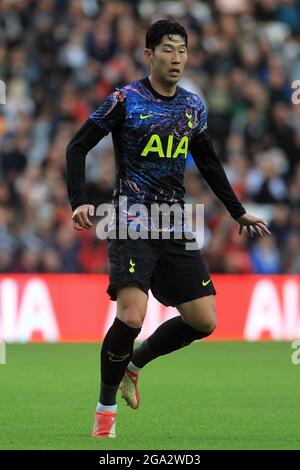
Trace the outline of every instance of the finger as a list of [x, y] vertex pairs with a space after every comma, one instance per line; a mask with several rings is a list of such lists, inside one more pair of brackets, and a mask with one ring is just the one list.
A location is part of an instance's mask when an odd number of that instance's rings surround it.
[[93, 205], [89, 205], [89, 207], [88, 211], [90, 216], [94, 216], [94, 206]]
[[[90, 226], [86, 224], [84, 219], [83, 216], [84, 214], [82, 212], [78, 212], [74, 217], [73, 220], [82, 228], [89, 229], [90, 227]], [[91, 225], [92, 227], [92, 224]]]
[[239, 230], [239, 236], [242, 232], [243, 228], [244, 227], [240, 225]]
[[72, 219], [73, 223], [79, 225], [77, 226], [81, 226], [82, 222], [80, 214], [78, 212], [72, 216]]
[[89, 229], [93, 226], [93, 225], [88, 216], [89, 208], [90, 207], [92, 208], [93, 211], [93, 206], [91, 206], [88, 207], [86, 207], [80, 211], [78, 213], [82, 221], [84, 228]]
[[268, 225], [266, 222], [262, 221], [257, 221], [256, 224], [260, 225], [262, 227], [266, 227], [266, 225]]
[[272, 235], [270, 231], [264, 226], [263, 225], [262, 229], [266, 234], [271, 235]]
[[251, 227], [249, 226], [247, 226], [248, 235], [252, 238], [253, 238], [253, 233], [252, 235]]
[[73, 221], [73, 228], [78, 231], [81, 231], [82, 229], [78, 223]]
[[86, 229], [90, 229], [93, 225], [91, 221], [90, 221], [86, 212], [84, 213], [81, 214], [81, 215], [84, 226]]
[[77, 220], [80, 226], [87, 229], [90, 229], [93, 225], [89, 219], [87, 215], [86, 211], [81, 211], [83, 212], [79, 212], [75, 215], [77, 215]]
[[255, 225], [254, 228], [257, 233], [258, 233], [261, 238], [263, 237], [262, 229], [257, 225]]
[[268, 225], [268, 222], [262, 219], [258, 218], [253, 218], [255, 222], [255, 223], [259, 223], [264, 225]]
[[266, 233], [270, 235], [271, 235], [271, 233], [264, 224], [260, 223], [256, 224]]
[[259, 227], [264, 228], [265, 226], [265, 224], [261, 222], [257, 222], [256, 225], [261, 226]]

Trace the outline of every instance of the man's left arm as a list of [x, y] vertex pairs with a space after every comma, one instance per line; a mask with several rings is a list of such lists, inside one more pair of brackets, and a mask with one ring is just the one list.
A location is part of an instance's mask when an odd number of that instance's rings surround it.
[[252, 236], [251, 227], [262, 237], [264, 233], [271, 234], [266, 226], [268, 224], [264, 220], [257, 218], [247, 213], [235, 194], [229, 182], [223, 167], [216, 154], [213, 143], [208, 133], [206, 128], [200, 133], [196, 134], [191, 142], [190, 149], [192, 156], [200, 173], [215, 194], [223, 203], [232, 217], [237, 221], [240, 226], [239, 234], [246, 227], [249, 235]]

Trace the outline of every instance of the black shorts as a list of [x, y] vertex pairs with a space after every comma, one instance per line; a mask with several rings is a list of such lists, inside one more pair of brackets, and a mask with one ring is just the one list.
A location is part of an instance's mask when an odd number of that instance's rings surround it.
[[202, 297], [217, 294], [206, 266], [203, 261], [199, 250], [186, 250], [186, 239], [154, 240], [140, 238], [136, 240], [129, 238], [125, 240], [109, 240], [110, 282], [107, 292], [112, 300], [116, 300], [117, 289], [131, 283], [138, 284], [147, 295], [150, 288], [154, 296], [159, 302], [167, 306], [173, 306]]

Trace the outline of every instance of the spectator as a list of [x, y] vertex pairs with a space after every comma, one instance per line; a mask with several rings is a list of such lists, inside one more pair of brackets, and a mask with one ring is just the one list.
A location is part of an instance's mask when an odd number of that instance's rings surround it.
[[[188, 202], [205, 204], [206, 237], [203, 252], [211, 271], [239, 273], [246, 272], [299, 272], [300, 220], [300, 106], [291, 103], [291, 81], [299, 78], [300, 63], [299, 59], [300, 3], [295, 0], [276, 1], [265, 0], [161, 1], [148, 0], [122, 1], [95, 0], [22, 2], [1, 0], [0, 7], [0, 79], [6, 82], [6, 104], [0, 108], [0, 272], [107, 272], [106, 243], [98, 240], [95, 232], [86, 234], [74, 232], [70, 227], [71, 214], [66, 193], [65, 174], [65, 148], [70, 139], [87, 117], [112, 90], [147, 74], [143, 59], [144, 33], [150, 23], [166, 15], [173, 15], [187, 27], [189, 34], [189, 64], [182, 85], [203, 96], [207, 105], [210, 131], [230, 181], [243, 204], [252, 204], [270, 219], [273, 238], [255, 241], [237, 235], [237, 228], [202, 181], [190, 157], [187, 159], [186, 196]], [[86, 173], [88, 195], [94, 205], [110, 201], [114, 177], [114, 164], [111, 138], [107, 137], [88, 156]]]

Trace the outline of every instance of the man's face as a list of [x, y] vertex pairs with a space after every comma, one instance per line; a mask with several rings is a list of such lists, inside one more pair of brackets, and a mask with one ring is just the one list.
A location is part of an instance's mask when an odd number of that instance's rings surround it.
[[152, 49], [145, 49], [145, 57], [147, 62], [151, 64], [151, 75], [154, 75], [158, 79], [167, 84], [176, 84], [180, 79], [183, 73], [187, 60], [187, 49], [183, 38], [179, 35], [171, 35], [169, 38], [168, 35], [164, 35], [159, 43], [152, 52]]

